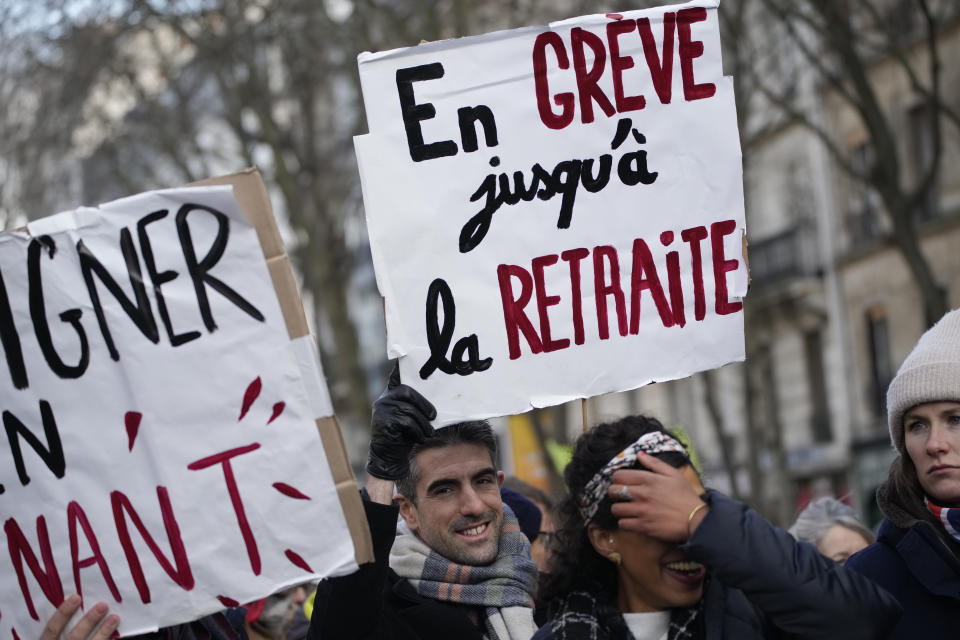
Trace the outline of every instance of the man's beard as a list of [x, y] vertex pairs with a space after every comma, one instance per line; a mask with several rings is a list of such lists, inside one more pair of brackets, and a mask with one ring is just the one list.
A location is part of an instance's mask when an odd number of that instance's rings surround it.
[[[483, 566], [491, 564], [496, 558], [498, 553], [503, 521], [495, 512], [492, 511], [479, 517], [462, 518], [453, 523], [447, 531], [447, 535], [439, 537], [436, 552], [455, 563], [474, 566]], [[483, 522], [489, 522], [488, 527], [493, 528], [493, 534], [489, 540], [487, 545], [481, 548], [472, 548], [465, 544], [460, 544], [458, 531]]]

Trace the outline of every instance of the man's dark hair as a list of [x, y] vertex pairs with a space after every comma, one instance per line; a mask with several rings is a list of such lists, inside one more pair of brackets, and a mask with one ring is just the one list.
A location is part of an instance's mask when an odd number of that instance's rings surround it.
[[416, 458], [421, 452], [431, 449], [460, 444], [479, 444], [485, 446], [490, 454], [491, 462], [495, 465], [496, 455], [496, 438], [489, 423], [485, 420], [461, 422], [437, 429], [431, 437], [413, 446], [409, 456], [409, 474], [396, 482], [397, 492], [416, 504], [416, 486], [420, 476], [420, 471], [416, 464]]

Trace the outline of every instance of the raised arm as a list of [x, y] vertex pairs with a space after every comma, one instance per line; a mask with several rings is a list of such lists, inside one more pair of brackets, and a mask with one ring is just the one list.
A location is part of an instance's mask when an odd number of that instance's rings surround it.
[[813, 638], [873, 639], [884, 637], [884, 633], [894, 625], [900, 614], [900, 606], [890, 594], [865, 577], [843, 567], [821, 555], [813, 545], [796, 541], [789, 533], [772, 525], [752, 509], [719, 493], [708, 494], [710, 510], [684, 547], [691, 557], [707, 565], [724, 584], [740, 589], [774, 626], [792, 637]]
[[364, 507], [374, 547], [375, 562], [362, 565], [356, 573], [322, 581], [318, 587], [308, 635], [308, 640], [341, 640], [345, 638], [360, 640], [390, 640], [398, 632], [385, 614], [384, 602], [389, 593], [389, 556], [394, 540], [399, 509], [392, 501], [394, 482], [407, 476], [410, 452], [415, 443], [422, 441], [432, 433], [431, 420], [436, 417], [435, 409], [424, 397], [410, 387], [400, 384], [399, 373], [395, 367], [385, 392], [373, 405], [372, 434], [367, 466], [369, 476], [364, 493]]
[[626, 486], [621, 495], [631, 497], [613, 505], [612, 510], [622, 528], [679, 544], [689, 557], [707, 566], [713, 577], [726, 586], [739, 589], [771, 625], [790, 637], [809, 638], [873, 639], [882, 637], [900, 616], [900, 606], [891, 595], [865, 577], [844, 568], [821, 555], [812, 544], [798, 542], [785, 531], [774, 526], [751, 508], [716, 492], [697, 495], [699, 487], [691, 484], [679, 470], [651, 456], [643, 456], [641, 461], [648, 470], [623, 470], [614, 474], [610, 495], [615, 496]]

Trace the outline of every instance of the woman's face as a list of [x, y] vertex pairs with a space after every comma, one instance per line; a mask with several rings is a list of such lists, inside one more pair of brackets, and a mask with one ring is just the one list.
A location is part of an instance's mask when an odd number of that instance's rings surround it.
[[919, 482], [925, 493], [934, 503], [948, 507], [960, 507], [960, 402], [942, 401], [918, 405], [905, 412], [904, 419], [905, 449], [916, 468]]
[[817, 545], [821, 554], [840, 564], [844, 564], [849, 557], [869, 545], [869, 541], [856, 531], [840, 524], [834, 524], [824, 534]]
[[[659, 611], [680, 607], [691, 607], [701, 599], [706, 571], [704, 566], [689, 559], [679, 548], [677, 544], [665, 542], [637, 533], [618, 529], [608, 534], [614, 540], [613, 547], [622, 555], [622, 563], [618, 569], [618, 598], [621, 609], [626, 612], [640, 612]], [[704, 491], [695, 471], [689, 466], [684, 466], [681, 471], [698, 494]]]
[[552, 540], [556, 530], [556, 526], [551, 513], [545, 506], [539, 503], [535, 502], [541, 512], [542, 519], [539, 534], [535, 540], [531, 545], [531, 558], [537, 566], [541, 573], [549, 573], [551, 564], [553, 557], [553, 552], [551, 548]]

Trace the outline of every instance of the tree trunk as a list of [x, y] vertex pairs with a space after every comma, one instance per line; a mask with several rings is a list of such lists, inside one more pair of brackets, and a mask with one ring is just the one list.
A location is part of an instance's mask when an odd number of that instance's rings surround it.
[[[750, 502], [754, 508], [763, 513], [767, 512], [765, 493], [762, 485], [763, 479], [759, 461], [760, 449], [759, 445], [762, 436], [755, 417], [756, 391], [752, 379], [750, 366], [745, 364], [742, 369], [746, 427], [747, 469], [750, 488]], [[748, 348], [746, 361], [750, 363], [750, 353]]]
[[729, 441], [726, 436], [725, 422], [715, 388], [714, 371], [709, 370], [702, 373], [700, 377], [703, 382], [704, 401], [711, 417], [711, 421], [720, 450], [723, 463], [730, 482], [732, 497], [737, 500], [742, 500], [742, 495], [740, 491], [734, 455]]
[[946, 294], [946, 289], [939, 284], [921, 248], [912, 219], [913, 213], [904, 202], [900, 194], [887, 193], [881, 192], [881, 197], [890, 215], [893, 228], [893, 239], [903, 256], [923, 298], [925, 323], [928, 328], [936, 323], [949, 309]]

